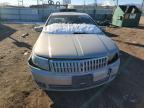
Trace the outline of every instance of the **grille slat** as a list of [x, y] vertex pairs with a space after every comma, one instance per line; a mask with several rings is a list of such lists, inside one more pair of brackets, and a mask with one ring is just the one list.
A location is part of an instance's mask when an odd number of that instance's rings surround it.
[[65, 73], [65, 72], [69, 73], [78, 72], [87, 72], [96, 70], [104, 67], [107, 66], [107, 57], [103, 57], [101, 58], [90, 59], [78, 60], [64, 60], [66, 61], [62, 60], [51, 60], [49, 61], [50, 71], [53, 72], [60, 72], [58, 73], [63, 72]]
[[71, 62], [72, 66], [72, 72], [75, 72], [75, 63], [73, 62]]

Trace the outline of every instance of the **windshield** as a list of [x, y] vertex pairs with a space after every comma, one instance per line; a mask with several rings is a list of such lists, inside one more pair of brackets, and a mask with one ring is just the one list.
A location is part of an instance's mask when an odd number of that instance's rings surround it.
[[73, 24], [91, 24], [95, 25], [95, 23], [89, 16], [85, 15], [53, 15], [55, 16], [51, 16], [48, 21], [46, 25], [55, 24], [53, 23], [58, 23]]

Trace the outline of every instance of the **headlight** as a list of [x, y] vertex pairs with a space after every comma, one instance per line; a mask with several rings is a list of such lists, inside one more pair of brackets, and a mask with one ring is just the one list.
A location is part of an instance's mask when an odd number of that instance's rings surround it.
[[114, 54], [109, 55], [108, 60], [108, 64], [114, 63], [117, 59], [118, 61], [119, 55], [118, 53], [114, 53]]
[[40, 57], [36, 55], [32, 55], [32, 62], [37, 66], [42, 69], [47, 70], [49, 69], [48, 59], [41, 57]]

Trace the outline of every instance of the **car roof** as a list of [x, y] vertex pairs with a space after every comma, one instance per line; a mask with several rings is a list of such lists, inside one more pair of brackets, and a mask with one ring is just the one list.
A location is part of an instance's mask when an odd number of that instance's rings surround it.
[[50, 14], [53, 15], [87, 15], [87, 16], [89, 15], [85, 13], [73, 12], [58, 12]]

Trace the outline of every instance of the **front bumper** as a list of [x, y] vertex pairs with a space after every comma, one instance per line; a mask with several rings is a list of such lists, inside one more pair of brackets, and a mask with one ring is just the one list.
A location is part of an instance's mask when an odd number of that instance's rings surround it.
[[[58, 91], [76, 91], [88, 89], [96, 87], [107, 83], [111, 81], [116, 77], [119, 67], [120, 63], [120, 59], [119, 59], [114, 63], [102, 69], [97, 70], [86, 73], [55, 73], [44, 70], [38, 68], [32, 64], [31, 59], [28, 61], [29, 67], [30, 67], [32, 72], [33, 78], [35, 80], [39, 87], [43, 89], [43, 90]], [[89, 81], [90, 80], [92, 81]]]

